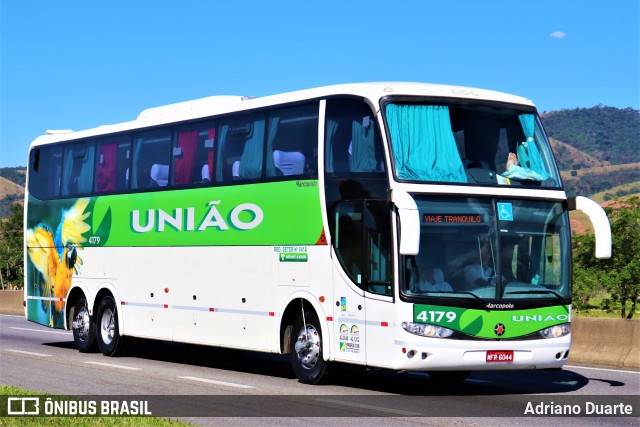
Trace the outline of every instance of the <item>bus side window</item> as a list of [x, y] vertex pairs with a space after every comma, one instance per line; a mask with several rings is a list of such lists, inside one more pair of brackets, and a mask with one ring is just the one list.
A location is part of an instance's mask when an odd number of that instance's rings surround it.
[[341, 202], [336, 206], [335, 213], [330, 225], [332, 234], [334, 238], [333, 245], [338, 258], [343, 268], [357, 286], [371, 293], [386, 295], [392, 295], [392, 279], [391, 236], [388, 204], [384, 199], [352, 202]]
[[361, 208], [361, 204], [357, 204], [349, 202], [344, 202], [337, 207], [335, 212], [334, 233], [334, 248], [342, 266], [346, 272], [357, 286], [361, 287], [364, 285], [363, 281], [366, 271], [364, 259], [363, 222]]
[[216, 181], [226, 183], [231, 183], [238, 180], [257, 179], [262, 177], [265, 142], [265, 120], [263, 114], [259, 113], [250, 116], [233, 119], [221, 126], [218, 147], [218, 157], [216, 163]]
[[100, 193], [121, 190], [126, 190], [128, 187], [128, 176], [130, 168], [130, 158], [131, 146], [128, 135], [113, 140], [109, 140], [99, 143], [98, 147], [97, 155], [95, 183], [95, 191]]
[[215, 138], [215, 128], [210, 126], [201, 125], [197, 127], [184, 128], [178, 131], [177, 135], [174, 139], [173, 156], [174, 167], [173, 182], [176, 185], [204, 184], [210, 182], [212, 177], [214, 152], [213, 150]]
[[30, 158], [30, 167], [29, 190], [32, 195], [38, 199], [45, 200], [58, 197], [60, 193], [62, 177], [62, 170], [63, 148], [59, 144], [58, 146], [46, 146], [34, 149], [31, 153]]
[[367, 291], [373, 293], [384, 295], [392, 296], [392, 245], [388, 203], [385, 201], [372, 201], [365, 201], [364, 220], [367, 251], [367, 258], [366, 265], [368, 266], [367, 277], [368, 281]]
[[380, 136], [373, 112], [367, 105], [360, 101], [348, 99], [327, 100], [325, 138], [325, 168], [328, 173], [338, 175], [361, 173], [384, 173], [384, 159]]
[[170, 149], [171, 149], [171, 136], [168, 130], [160, 130], [137, 135], [135, 140], [132, 167], [130, 177], [132, 189], [152, 187], [162, 187], [167, 186], [169, 177]]
[[62, 195], [68, 195], [73, 196], [79, 194], [86, 194], [91, 192], [93, 187], [93, 174], [95, 145], [89, 141], [82, 143], [78, 143], [68, 144], [65, 148], [62, 176]]
[[281, 176], [298, 176], [303, 175], [307, 178], [317, 177], [317, 157], [318, 103], [275, 110], [270, 114], [267, 145], [266, 169], [268, 177]]

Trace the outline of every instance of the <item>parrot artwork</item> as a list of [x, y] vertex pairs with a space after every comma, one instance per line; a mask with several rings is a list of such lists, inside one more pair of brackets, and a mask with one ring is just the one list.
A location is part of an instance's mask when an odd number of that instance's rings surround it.
[[77, 252], [82, 249], [82, 245], [86, 240], [83, 235], [92, 228], [84, 221], [92, 214], [85, 211], [90, 201], [87, 197], [78, 200], [68, 209], [62, 209], [61, 220], [55, 232], [48, 225], [41, 223], [32, 228], [27, 229], [26, 234], [27, 251], [29, 258], [37, 270], [41, 273], [43, 280], [40, 284], [40, 296], [47, 298], [53, 298], [50, 326], [54, 326], [54, 318], [61, 315], [64, 309], [65, 301], [70, 288], [73, 272], [77, 273], [82, 261]]

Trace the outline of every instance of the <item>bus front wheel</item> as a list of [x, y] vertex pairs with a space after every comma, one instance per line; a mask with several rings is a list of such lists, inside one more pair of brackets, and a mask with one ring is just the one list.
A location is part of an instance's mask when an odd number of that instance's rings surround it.
[[327, 365], [323, 358], [322, 345], [322, 336], [319, 319], [314, 311], [305, 311], [303, 315], [299, 315], [294, 324], [291, 336], [291, 344], [290, 348], [291, 362], [296, 376], [302, 383], [313, 384], [320, 382], [327, 372]]
[[119, 334], [118, 321], [118, 314], [115, 302], [113, 298], [109, 296], [103, 299], [98, 307], [96, 321], [97, 332], [96, 337], [100, 351], [106, 356], [113, 356], [115, 355], [122, 340]]
[[95, 324], [89, 312], [87, 302], [85, 297], [80, 297], [74, 306], [71, 315], [70, 315], [74, 341], [76, 347], [80, 352], [85, 353], [95, 350], [96, 336]]

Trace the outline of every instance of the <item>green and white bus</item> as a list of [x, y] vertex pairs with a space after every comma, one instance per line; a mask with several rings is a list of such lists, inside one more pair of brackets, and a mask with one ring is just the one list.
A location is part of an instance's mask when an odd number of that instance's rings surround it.
[[288, 354], [298, 379], [315, 384], [325, 375], [329, 361], [396, 370], [425, 371], [437, 379], [462, 379], [472, 370], [559, 368], [567, 361], [571, 338], [571, 244], [568, 210], [581, 209], [591, 217], [597, 237], [596, 257], [610, 257], [611, 241], [608, 219], [598, 204], [582, 197], [568, 199], [533, 102], [520, 97], [478, 89], [414, 83], [377, 83], [332, 86], [260, 98], [213, 97], [145, 110], [133, 121], [81, 131], [49, 131], [30, 146], [25, 207], [25, 315], [31, 321], [57, 328], [72, 329], [76, 347], [83, 353], [97, 346], [106, 357], [116, 355], [126, 336]]

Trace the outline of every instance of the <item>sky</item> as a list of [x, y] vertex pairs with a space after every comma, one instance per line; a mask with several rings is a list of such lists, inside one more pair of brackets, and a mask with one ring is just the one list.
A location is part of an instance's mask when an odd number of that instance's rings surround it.
[[640, 0], [489, 0], [305, 1], [110, 0], [0, 0], [0, 167], [25, 166], [31, 141], [49, 129], [83, 129], [132, 120], [146, 108], [215, 95], [262, 96], [333, 84], [378, 81], [412, 81], [476, 87], [517, 94], [533, 100], [540, 112], [602, 104], [620, 108], [640, 108], [639, 32]]

